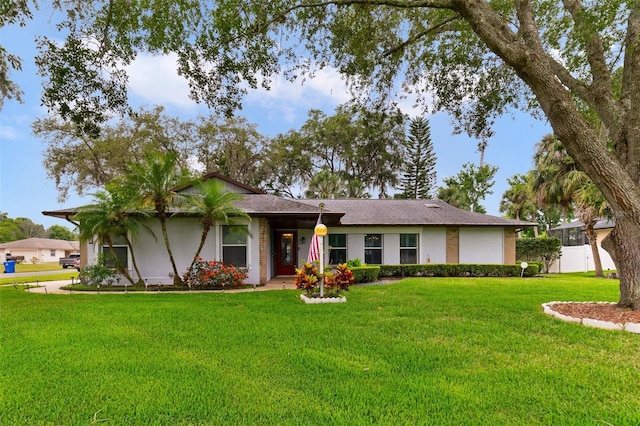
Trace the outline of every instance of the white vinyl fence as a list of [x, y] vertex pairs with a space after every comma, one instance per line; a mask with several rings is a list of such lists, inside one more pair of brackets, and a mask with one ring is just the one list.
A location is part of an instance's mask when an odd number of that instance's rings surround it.
[[[590, 245], [587, 244], [578, 246], [562, 246], [562, 255], [559, 260], [555, 261], [551, 266], [549, 272], [552, 273], [577, 272], [586, 272], [596, 270]], [[599, 246], [599, 253], [603, 270], [606, 274], [607, 270], [616, 270], [615, 266], [609, 254]]]

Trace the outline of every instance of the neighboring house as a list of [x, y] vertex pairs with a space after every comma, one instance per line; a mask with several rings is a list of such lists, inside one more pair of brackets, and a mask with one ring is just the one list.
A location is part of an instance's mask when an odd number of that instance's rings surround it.
[[66, 257], [70, 254], [79, 252], [80, 244], [78, 241], [68, 241], [55, 239], [39, 238], [29, 238], [0, 244], [0, 259], [6, 260], [9, 255], [14, 258], [18, 256], [23, 256], [25, 262], [30, 263], [36, 258], [38, 263], [58, 262], [59, 258]]
[[[562, 255], [558, 260], [551, 265], [549, 272], [555, 273], [572, 272], [583, 272], [595, 270], [592, 251], [585, 233], [583, 223], [579, 221], [572, 222], [563, 224], [549, 230], [549, 236], [559, 238], [562, 242]], [[614, 226], [614, 222], [606, 219], [599, 219], [594, 226], [597, 238], [597, 243], [603, 271], [612, 270], [616, 269], [615, 265], [609, 254], [601, 246], [602, 240], [611, 232]]]
[[[321, 220], [328, 228], [328, 234], [325, 238], [325, 264], [332, 264], [358, 258], [368, 264], [463, 263], [514, 264], [516, 231], [536, 224], [528, 222], [502, 218], [461, 210], [438, 200], [374, 199], [340, 199], [334, 200], [302, 199], [287, 199], [269, 194], [211, 172], [203, 178], [223, 180], [227, 190], [243, 194], [243, 199], [235, 204], [253, 218], [247, 225], [250, 235], [234, 232], [233, 228], [219, 224], [211, 230], [201, 254], [202, 259], [217, 260], [249, 268], [248, 284], [264, 284], [273, 277], [294, 275], [296, 270], [306, 259], [314, 227], [318, 218], [320, 202], [325, 204]], [[144, 219], [157, 238], [142, 229], [134, 242], [135, 257], [143, 277], [149, 284], [172, 282], [171, 265], [162, 239], [159, 221], [154, 218]], [[197, 218], [175, 209], [167, 220], [168, 234], [178, 270], [184, 273], [191, 262], [201, 236], [201, 226]], [[91, 241], [81, 247], [82, 258], [91, 263], [102, 250], [108, 251], [96, 241]], [[124, 242], [115, 240], [117, 255], [134, 276], [130, 254]], [[72, 221], [76, 209], [42, 212], [48, 216], [58, 217]], [[180, 189], [188, 193], [192, 187]]]

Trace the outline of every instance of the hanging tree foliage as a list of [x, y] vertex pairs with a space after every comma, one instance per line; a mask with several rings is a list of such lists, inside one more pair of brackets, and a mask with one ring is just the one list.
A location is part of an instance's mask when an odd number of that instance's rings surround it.
[[[65, 1], [66, 15], [59, 27], [67, 34], [63, 44], [43, 37], [37, 63], [45, 81], [43, 104], [90, 134], [97, 132], [110, 111], [128, 111], [125, 68], [141, 51], [156, 54], [177, 53], [179, 73], [189, 80], [193, 99], [230, 113], [238, 107], [246, 88], [269, 87], [277, 74], [295, 78], [329, 64], [348, 77], [355, 96], [375, 105], [386, 105], [389, 96], [402, 89], [413, 90], [436, 109], [451, 111], [462, 130], [481, 140], [490, 135], [493, 119], [513, 107], [528, 108], [544, 115], [569, 154], [602, 192], [614, 215], [617, 225], [603, 244], [615, 261], [620, 277], [620, 305], [640, 309], [640, 185], [640, 35], [640, 4], [636, 1], [611, 0], [607, 2], [498, 0], [271, 0], [196, 2], [186, 0], [156, 1]], [[608, 134], [609, 144], [602, 143], [601, 132]], [[601, 125], [596, 130], [593, 115]]]

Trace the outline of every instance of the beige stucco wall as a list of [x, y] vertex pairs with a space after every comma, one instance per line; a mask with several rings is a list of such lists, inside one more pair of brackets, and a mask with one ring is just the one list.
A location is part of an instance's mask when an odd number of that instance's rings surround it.
[[516, 234], [515, 229], [504, 228], [504, 242], [503, 244], [504, 256], [503, 260], [504, 264], [516, 264]]
[[446, 230], [446, 263], [459, 263], [459, 228], [455, 227], [448, 227]]

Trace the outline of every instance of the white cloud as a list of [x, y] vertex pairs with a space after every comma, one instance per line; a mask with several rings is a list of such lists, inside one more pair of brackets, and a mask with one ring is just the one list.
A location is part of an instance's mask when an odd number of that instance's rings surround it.
[[292, 123], [301, 118], [306, 116], [309, 109], [315, 108], [325, 110], [330, 106], [330, 109], [351, 99], [345, 79], [334, 68], [325, 68], [316, 72], [313, 77], [300, 78], [294, 81], [289, 81], [281, 75], [273, 78], [270, 91], [262, 88], [249, 91], [246, 99], [247, 105], [255, 106], [269, 110], [269, 116], [278, 117], [288, 123]]
[[0, 140], [17, 140], [23, 135], [25, 134], [21, 132], [21, 131], [11, 126], [8, 126], [4, 124], [0, 125]]
[[148, 104], [161, 105], [171, 104], [178, 107], [185, 108], [196, 108], [196, 103], [189, 98], [189, 89], [187, 80], [177, 73], [177, 54], [172, 54], [161, 56], [139, 55], [133, 63], [127, 67], [127, 72], [129, 76], [129, 87], [132, 93], [144, 99]]
[[[346, 80], [334, 67], [326, 67], [316, 71], [313, 76], [299, 77], [291, 82], [282, 75], [275, 76], [271, 82], [269, 91], [263, 88], [249, 89], [243, 103], [247, 108], [259, 108], [267, 119], [292, 124], [305, 120], [310, 109], [319, 109], [330, 113], [339, 105], [347, 102], [352, 99]], [[177, 57], [174, 53], [162, 56], [141, 55], [126, 69], [129, 76], [129, 87], [132, 93], [141, 98], [146, 103], [154, 105], [172, 105], [179, 108], [195, 109], [199, 106], [189, 98], [188, 81], [177, 73]], [[416, 106], [417, 96], [410, 93], [407, 97], [401, 99], [396, 96], [400, 109], [410, 116], [422, 115], [422, 108]], [[258, 82], [259, 87], [263, 79], [259, 77]]]
[[0, 140], [4, 141], [15, 140], [22, 140], [29, 137], [31, 130], [31, 122], [33, 117], [22, 114], [13, 115], [11, 114], [1, 116], [0, 121]]

